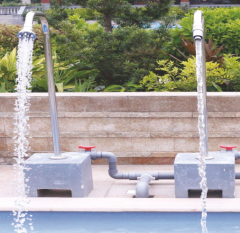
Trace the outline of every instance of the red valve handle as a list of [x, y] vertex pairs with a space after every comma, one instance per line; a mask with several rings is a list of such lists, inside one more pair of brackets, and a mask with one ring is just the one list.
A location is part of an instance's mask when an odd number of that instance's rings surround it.
[[85, 151], [91, 151], [91, 149], [97, 147], [95, 146], [78, 146], [78, 148], [85, 149]]
[[219, 147], [221, 148], [225, 148], [227, 150], [233, 150], [231, 149], [238, 147], [236, 146], [225, 146], [221, 145]]

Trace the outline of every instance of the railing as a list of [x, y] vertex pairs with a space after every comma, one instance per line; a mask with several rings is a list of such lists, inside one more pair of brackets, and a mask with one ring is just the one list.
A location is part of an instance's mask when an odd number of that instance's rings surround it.
[[[7, 7], [0, 7], [0, 15], [17, 15], [21, 7], [22, 6], [11, 6]], [[25, 6], [25, 10], [22, 12], [21, 13], [21, 14], [25, 12], [28, 12], [34, 10], [41, 11], [45, 10], [49, 8], [49, 6]], [[71, 5], [73, 6], [67, 6], [66, 8], [70, 9], [74, 9], [82, 7], [77, 5]]]
[[20, 6], [15, 6], [11, 7], [0, 7], [0, 15], [11, 15], [18, 14], [16, 13], [20, 10]]
[[190, 6], [188, 7], [192, 8], [207, 7], [212, 8], [227, 7], [240, 7], [240, 4], [190, 4]]

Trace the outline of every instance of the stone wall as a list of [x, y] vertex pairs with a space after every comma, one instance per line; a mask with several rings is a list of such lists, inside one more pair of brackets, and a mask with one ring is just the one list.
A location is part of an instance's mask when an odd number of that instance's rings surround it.
[[[96, 149], [100, 151], [110, 151], [114, 153], [118, 156], [119, 163], [124, 164], [169, 164], [173, 163], [175, 155], [179, 152], [198, 152], [197, 107], [197, 100], [196, 93], [62, 93], [58, 93], [57, 98], [61, 144], [62, 151], [78, 151], [78, 145], [96, 145]], [[219, 150], [218, 146], [221, 144], [232, 144], [240, 146], [240, 94], [236, 93], [208, 93], [207, 103], [208, 111], [209, 150]], [[30, 114], [31, 136], [30, 142], [31, 150], [29, 154], [36, 152], [53, 152], [53, 146], [49, 113], [49, 106], [47, 93], [32, 93]], [[13, 163], [13, 153], [14, 143], [12, 137], [14, 136], [13, 129], [13, 123], [15, 94], [10, 94], [0, 94], [0, 163]]]

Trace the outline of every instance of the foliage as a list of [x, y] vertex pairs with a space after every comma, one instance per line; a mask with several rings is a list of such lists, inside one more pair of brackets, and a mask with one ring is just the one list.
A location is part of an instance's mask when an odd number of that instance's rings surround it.
[[232, 57], [228, 55], [225, 55], [224, 58], [224, 63], [223, 67], [224, 67], [227, 73], [227, 84], [226, 91], [240, 91], [240, 64], [239, 57]]
[[80, 81], [75, 80], [75, 83], [74, 92], [93, 92], [96, 90], [92, 89], [95, 87], [94, 83], [95, 85], [94, 77], [90, 77], [90, 78], [83, 80], [78, 80]]
[[22, 2], [19, 0], [4, 0], [1, 4], [1, 6], [17, 6]]
[[[183, 68], [180, 68], [175, 65], [173, 61], [166, 60], [162, 60], [157, 62], [159, 66], [156, 70], [160, 70], [165, 72], [165, 74], [160, 76], [154, 73], [155, 72], [150, 72], [149, 75], [144, 77], [141, 83], [144, 88], [149, 91], [196, 91], [197, 86], [196, 71], [195, 62], [196, 64], [196, 58], [189, 58], [188, 61], [182, 63]], [[207, 87], [208, 91], [221, 91], [220, 85], [227, 81], [224, 77], [228, 74], [226, 72], [223, 68], [219, 68], [217, 63], [211, 62], [206, 62], [206, 75]]]
[[102, 91], [107, 92], [135, 92], [143, 89], [141, 85], [135, 84], [130, 81], [125, 84], [123, 85], [112, 85], [107, 87]]
[[102, 14], [101, 14], [95, 10], [93, 10], [89, 8], [77, 8], [75, 9], [67, 9], [66, 11], [68, 15], [68, 17], [71, 16], [76, 15], [79, 17], [77, 18], [82, 18], [86, 20], [93, 20], [98, 18], [102, 16]]
[[136, 83], [148, 74], [149, 70], [154, 70], [156, 66], [155, 60], [161, 58], [165, 39], [166, 39], [165, 34], [160, 31], [162, 30], [147, 30], [134, 27], [119, 28], [113, 31], [111, 34], [104, 31], [104, 29], [97, 24], [89, 25], [82, 19], [78, 19], [74, 16], [70, 18], [71, 22], [62, 22], [61, 29], [62, 35], [58, 37], [57, 42], [58, 43], [57, 48], [61, 48], [58, 52], [59, 56], [64, 60], [73, 63], [73, 61], [79, 61], [78, 66], [80, 70], [94, 69], [99, 71], [96, 81], [99, 86], [101, 84], [107, 86], [115, 84], [118, 85], [122, 85], [130, 80]]
[[158, 19], [162, 19], [163, 16], [167, 15], [167, 14], [172, 3], [172, 1], [166, 0], [157, 1], [145, 1], [146, 3], [145, 7], [132, 7], [128, 10], [122, 11], [116, 15], [117, 18], [116, 23], [122, 27], [129, 26], [136, 26], [141, 28], [146, 27], [155, 20]]
[[[16, 47], [18, 46], [18, 39], [17, 34], [22, 28], [22, 26], [14, 25], [10, 25], [0, 24], [0, 57], [2, 57], [7, 53], [11, 51]], [[34, 55], [37, 56], [44, 54], [44, 48], [43, 35], [42, 30], [40, 25], [34, 25], [33, 29], [37, 37], [34, 43]], [[51, 43], [52, 41], [52, 47], [56, 46], [55, 45], [55, 41], [54, 39], [58, 32], [54, 29], [52, 28], [50, 29], [52, 38]]]
[[[240, 34], [239, 30], [240, 24], [240, 10], [238, 7], [226, 8], [210, 8], [206, 7], [204, 8], [200, 8], [204, 13], [205, 28], [206, 40], [211, 39], [215, 43], [216, 47], [224, 46], [224, 48], [221, 53], [229, 54], [233, 54], [240, 55], [240, 47], [239, 40]], [[191, 9], [181, 21], [179, 24], [183, 27], [181, 29], [177, 28], [171, 30], [171, 40], [169, 44], [169, 49], [168, 53], [170, 53], [175, 56], [181, 59], [183, 55], [179, 53], [177, 49], [182, 50], [181, 42], [182, 42], [181, 36], [183, 36], [190, 41], [193, 41], [192, 36], [193, 12], [197, 9]]]
[[0, 60], [0, 83], [1, 87], [0, 88], [0, 92], [13, 92], [14, 90], [16, 74], [17, 70], [16, 69], [16, 48], [14, 48], [10, 54], [8, 53], [6, 53], [4, 57]]
[[131, 7], [131, 6], [128, 0], [79, 0], [77, 1], [81, 4], [79, 5], [85, 6], [103, 15], [103, 24], [107, 32], [111, 32], [112, 30], [112, 19], [116, 14], [121, 12], [128, 11]]
[[[79, 71], [76, 66], [76, 64], [75, 64], [59, 63], [57, 57], [56, 53], [54, 51], [54, 57], [53, 55], [54, 63], [54, 76], [55, 88], [57, 92], [72, 91], [75, 89], [75, 82], [83, 79], [85, 80], [88, 76], [95, 77], [97, 73], [97, 71], [95, 70], [83, 70]], [[31, 82], [33, 92], [43, 92], [48, 91], [48, 86], [46, 74], [45, 58], [43, 57], [41, 58], [35, 59], [33, 60], [32, 77], [32, 84]]]
[[[46, 17], [48, 21], [49, 25], [50, 25], [55, 28], [58, 29], [59, 27], [59, 23], [61, 23], [61, 21], [68, 19], [68, 14], [67, 9], [64, 8], [54, 7], [56, 5], [53, 5], [53, 7], [46, 11]], [[58, 6], [57, 4], [56, 6]]]
[[[220, 52], [222, 51], [224, 47], [222, 46], [218, 48], [216, 48], [216, 44], [215, 46], [210, 38], [207, 44], [206, 40], [204, 46], [205, 47], [205, 51], [206, 61], [219, 61], [221, 64], [223, 57], [223, 55], [219, 56]], [[195, 45], [194, 41], [193, 43], [187, 39], [183, 37], [182, 38], [182, 44], [183, 48], [187, 51], [189, 55], [193, 55], [194, 57], [196, 54]], [[187, 57], [184, 55], [186, 58], [190, 58], [188, 57]], [[182, 52], [180, 51], [179, 51], [180, 53]]]
[[130, 5], [134, 3], [134, 0], [77, 0], [80, 5], [84, 6], [93, 10], [101, 14], [103, 18], [103, 26], [105, 27], [105, 31], [112, 32], [112, 20], [117, 18], [117, 23], [121, 26], [125, 27], [126, 26], [133, 26], [144, 27], [142, 26], [148, 24], [156, 19], [158, 19], [164, 15], [166, 15], [169, 9], [172, 4], [172, 1], [166, 0], [142, 0], [145, 4], [145, 8], [135, 8]]
[[179, 20], [184, 17], [187, 12], [189, 12], [187, 11], [190, 9], [185, 6], [172, 6], [171, 8], [170, 6], [169, 12], [166, 14], [169, 16], [174, 16], [176, 20]]
[[[79, 71], [75, 65], [76, 64], [67, 64], [58, 62], [56, 54], [54, 54], [54, 75], [56, 91], [59, 92], [67, 91], [71, 91], [75, 90], [75, 82], [81, 82], [81, 80], [86, 81], [90, 76], [90, 79], [94, 79], [97, 74], [97, 70], [83, 70]], [[0, 61], [0, 92], [15, 92], [15, 83], [17, 71], [16, 68], [16, 48], [14, 48], [11, 53], [6, 53], [4, 57]], [[43, 92], [48, 91], [48, 86], [46, 74], [45, 57], [37, 57], [39, 58], [33, 57], [32, 79], [31, 86], [32, 91], [39, 92]]]

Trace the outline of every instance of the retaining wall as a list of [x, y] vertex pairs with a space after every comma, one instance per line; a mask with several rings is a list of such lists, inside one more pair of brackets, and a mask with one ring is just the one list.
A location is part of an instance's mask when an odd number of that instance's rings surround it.
[[[110, 151], [116, 154], [120, 164], [172, 164], [177, 153], [180, 152], [197, 152], [199, 143], [198, 139], [197, 116], [197, 100], [196, 93], [58, 93], [57, 99], [61, 145], [62, 151], [78, 151], [78, 145], [96, 145], [96, 149], [100, 151]], [[210, 151], [219, 150], [219, 144], [232, 144], [240, 146], [240, 93], [208, 93], [207, 103], [208, 113], [209, 148]], [[47, 93], [31, 93], [31, 97], [30, 120], [31, 130], [30, 134], [33, 138], [29, 139], [31, 148], [29, 155], [36, 152], [53, 152], [53, 147], [49, 111], [49, 105]], [[14, 136], [13, 129], [14, 106], [15, 94], [0, 93], [0, 164], [14, 163], [13, 155], [14, 143], [12, 137]], [[97, 163], [105, 161], [98, 160]]]

